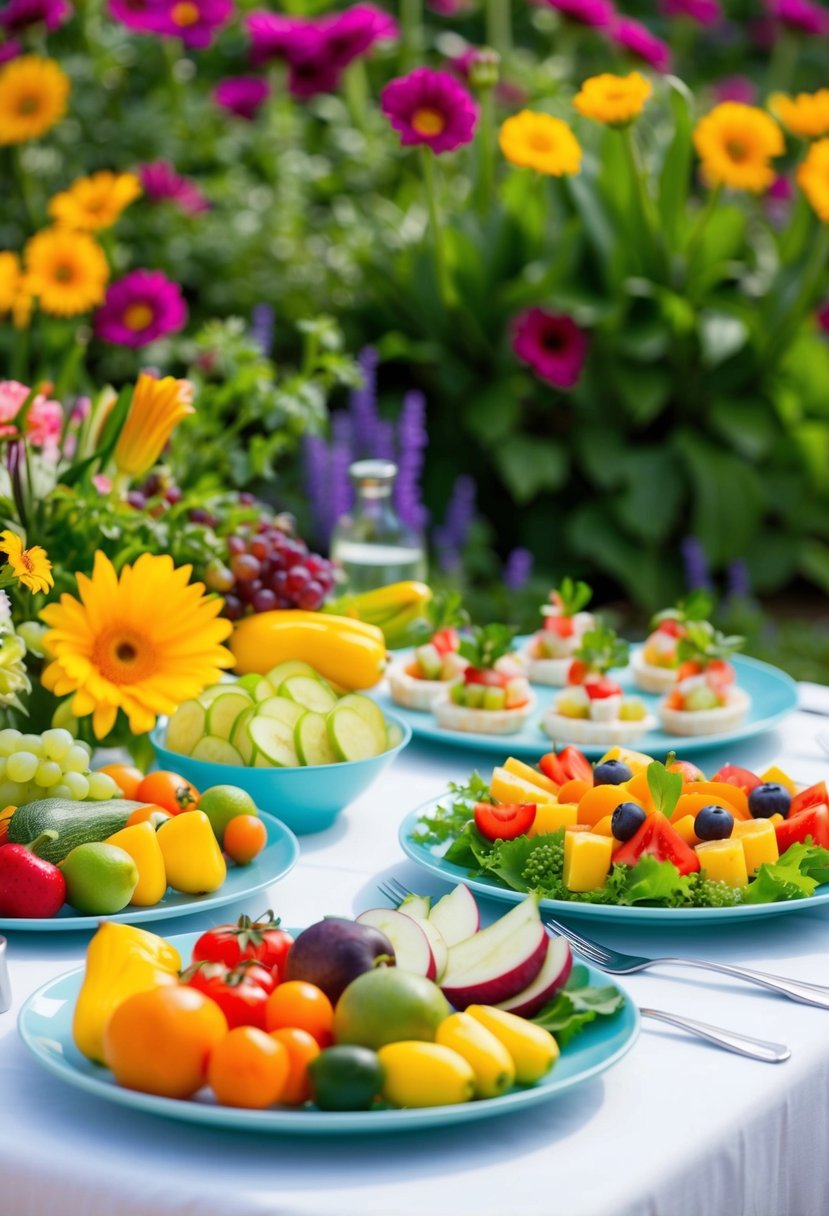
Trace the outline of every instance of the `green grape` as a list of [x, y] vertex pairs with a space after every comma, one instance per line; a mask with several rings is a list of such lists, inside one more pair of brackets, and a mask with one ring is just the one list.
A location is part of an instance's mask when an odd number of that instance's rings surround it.
[[42, 735], [43, 753], [46, 758], [54, 761], [61, 762], [67, 757], [74, 744], [74, 738], [68, 730], [58, 728], [44, 731]]
[[10, 780], [24, 784], [32, 780], [37, 772], [39, 761], [38, 756], [29, 751], [23, 750], [9, 756], [6, 767], [6, 775]]
[[77, 800], [68, 785], [60, 784], [53, 787], [48, 791], [50, 797]]
[[83, 746], [76, 743], [70, 749], [68, 755], [64, 758], [62, 766], [64, 773], [74, 772], [77, 773], [86, 773], [89, 768], [89, 755]]
[[55, 760], [44, 760], [39, 763], [34, 778], [39, 785], [48, 790], [60, 783], [63, 776], [62, 768]]
[[18, 743], [19, 750], [29, 752], [37, 757], [43, 757], [43, 749], [42, 736], [35, 734], [23, 734]]
[[75, 772], [68, 772], [63, 774], [63, 786], [69, 791], [66, 796], [78, 800], [82, 800], [86, 799], [89, 793], [89, 780], [85, 775]]
[[106, 774], [99, 772], [93, 772], [88, 775], [89, 791], [88, 797], [94, 800], [107, 800], [113, 797], [118, 792], [118, 788], [115, 782]]
[[0, 756], [6, 757], [18, 750], [19, 742], [22, 737], [21, 731], [11, 728], [0, 730]]
[[26, 788], [13, 781], [6, 779], [0, 783], [0, 806], [4, 807], [10, 805], [21, 806], [26, 800], [21, 794]]

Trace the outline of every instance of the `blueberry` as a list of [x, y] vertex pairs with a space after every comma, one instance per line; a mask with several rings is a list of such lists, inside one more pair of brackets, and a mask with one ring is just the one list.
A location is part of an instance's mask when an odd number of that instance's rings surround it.
[[766, 818], [778, 813], [785, 817], [788, 813], [792, 799], [790, 792], [782, 785], [770, 782], [761, 784], [753, 788], [749, 794], [748, 804], [751, 815], [755, 818]]
[[593, 779], [594, 785], [619, 785], [630, 780], [633, 776], [632, 771], [624, 762], [616, 759], [609, 759], [597, 764], [593, 771]]
[[723, 807], [716, 805], [709, 805], [702, 808], [696, 816], [694, 823], [694, 832], [699, 839], [709, 841], [727, 839], [732, 835], [734, 823], [733, 815]]
[[628, 841], [634, 836], [646, 819], [645, 811], [639, 804], [632, 802], [623, 802], [616, 807], [612, 814], [611, 823], [611, 830], [614, 838], [620, 841]]

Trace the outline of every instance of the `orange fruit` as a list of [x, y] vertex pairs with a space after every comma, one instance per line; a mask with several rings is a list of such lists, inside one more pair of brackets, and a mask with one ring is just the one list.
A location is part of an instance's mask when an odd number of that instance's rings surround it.
[[208, 1081], [218, 1101], [224, 1105], [243, 1108], [262, 1109], [284, 1099], [284, 1092], [291, 1073], [291, 1061], [286, 1046], [260, 1029], [250, 1026], [239, 1026], [229, 1031], [213, 1050], [208, 1067]]
[[316, 1039], [307, 1031], [293, 1027], [286, 1027], [272, 1031], [269, 1037], [281, 1045], [287, 1053], [289, 1065], [289, 1072], [280, 1097], [281, 1102], [288, 1105], [300, 1105], [310, 1099], [311, 1087], [308, 1069], [311, 1061], [320, 1055], [321, 1049]]

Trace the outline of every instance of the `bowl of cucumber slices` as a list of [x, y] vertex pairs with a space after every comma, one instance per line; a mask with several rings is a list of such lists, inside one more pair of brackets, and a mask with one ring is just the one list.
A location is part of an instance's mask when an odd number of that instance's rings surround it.
[[233, 784], [246, 790], [260, 808], [276, 816], [299, 835], [325, 830], [345, 807], [363, 793], [412, 738], [409, 726], [395, 716], [384, 712], [370, 696], [338, 690], [305, 662], [291, 660], [281, 663], [265, 675], [247, 675], [238, 680], [223, 681], [204, 690], [198, 698], [183, 703], [168, 721], [161, 720], [151, 735], [159, 767], [177, 772], [202, 790], [217, 784]]

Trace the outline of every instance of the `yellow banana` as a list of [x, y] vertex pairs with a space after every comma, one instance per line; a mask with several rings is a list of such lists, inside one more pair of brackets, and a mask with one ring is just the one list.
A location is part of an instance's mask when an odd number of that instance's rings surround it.
[[360, 594], [342, 596], [326, 605], [324, 611], [352, 617], [375, 624], [381, 624], [386, 620], [393, 618], [400, 610], [414, 605], [422, 610], [432, 597], [431, 589], [425, 584], [411, 579], [391, 584]]

